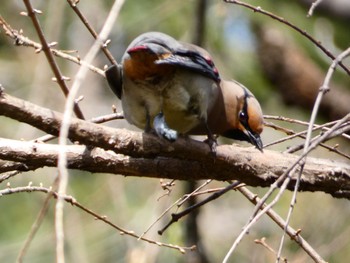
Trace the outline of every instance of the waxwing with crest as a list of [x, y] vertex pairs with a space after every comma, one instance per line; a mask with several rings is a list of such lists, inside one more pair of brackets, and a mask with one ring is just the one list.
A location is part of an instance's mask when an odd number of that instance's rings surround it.
[[221, 135], [228, 138], [248, 141], [262, 151], [263, 146], [260, 135], [263, 129], [263, 122], [262, 113], [259, 103], [250, 91], [239, 82], [222, 80], [208, 52], [199, 46], [178, 41], [168, 35], [158, 32], [149, 32], [141, 35], [131, 42], [122, 58], [121, 65], [113, 65], [106, 70], [106, 76], [110, 87], [122, 102], [124, 116], [128, 122], [148, 132], [154, 130], [159, 136], [171, 141], [176, 141], [178, 134], [199, 135], [207, 135], [212, 151], [217, 143], [213, 134]]

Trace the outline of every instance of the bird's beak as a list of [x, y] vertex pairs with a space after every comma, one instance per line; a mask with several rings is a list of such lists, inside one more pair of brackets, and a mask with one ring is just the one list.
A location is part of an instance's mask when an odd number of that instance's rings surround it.
[[259, 134], [256, 134], [248, 130], [245, 131], [250, 140], [251, 143], [256, 146], [256, 148], [262, 152], [263, 152], [263, 144], [261, 138]]

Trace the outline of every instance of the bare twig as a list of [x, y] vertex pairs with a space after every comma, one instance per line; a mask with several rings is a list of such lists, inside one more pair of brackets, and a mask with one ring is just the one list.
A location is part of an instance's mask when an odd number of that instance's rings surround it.
[[[45, 55], [53, 72], [57, 82], [61, 88], [61, 89], [65, 96], [68, 96], [69, 92], [69, 90], [66, 84], [65, 79], [61, 73], [61, 72], [50, 50], [51, 48], [47, 41], [46, 40], [38, 19], [37, 20], [37, 15], [38, 11], [32, 7], [30, 0], [23, 0], [24, 3], [27, 9], [28, 15], [31, 19], [33, 23], [35, 29], [39, 37], [41, 44], [41, 48]], [[78, 118], [83, 119], [84, 119], [84, 116], [77, 103], [74, 103], [74, 112]]]
[[[298, 137], [305, 139], [306, 138], [304, 134], [306, 134], [308, 130], [306, 130], [299, 132], [294, 132], [294, 131], [280, 126], [273, 123], [269, 123], [265, 122], [264, 126], [269, 127], [287, 134], [288, 136], [282, 138], [274, 141], [265, 145], [264, 144], [264, 148], [290, 140], [295, 138]], [[320, 142], [320, 146], [328, 150], [337, 154], [350, 160], [350, 155], [347, 154], [339, 150], [338, 148], [330, 146], [326, 144]], [[293, 153], [301, 149], [303, 149], [304, 144], [299, 144], [301, 145], [290, 147], [283, 153]], [[322, 125], [314, 125], [313, 131], [315, 131], [321, 129], [321, 128], [327, 130], [329, 129], [325, 127], [335, 123], [337, 121], [331, 121], [333, 122], [326, 123]], [[348, 135], [342, 132], [341, 136], [348, 137]]]
[[171, 219], [167, 225], [166, 225], [160, 230], [158, 232], [159, 235], [162, 235], [166, 229], [174, 223], [194, 210], [206, 204], [207, 203], [212, 201], [218, 198], [230, 190], [234, 189], [236, 187], [242, 183], [238, 182], [233, 182], [228, 186], [221, 190], [217, 192], [216, 192], [202, 201], [197, 203], [194, 205], [187, 208], [181, 212], [171, 214]]
[[[308, 127], [309, 125], [309, 123], [308, 122], [290, 118], [285, 117], [281, 116], [264, 115], [264, 119], [268, 119], [281, 121], [298, 124], [304, 126]], [[321, 129], [324, 131], [331, 129], [328, 127], [334, 125], [337, 121], [338, 120], [334, 120], [320, 125], [321, 124], [314, 124], [313, 131], [320, 129]], [[288, 135], [294, 134], [294, 131], [283, 128], [279, 129], [276, 129], [284, 132]], [[346, 134], [342, 134], [341, 136], [346, 139], [350, 140], [350, 135]], [[271, 123], [266, 123], [265, 121], [265, 125], [269, 127], [276, 128], [272, 126], [271, 127]], [[302, 131], [305, 133], [308, 131], [306, 130], [307, 131]]]
[[179, 208], [190, 198], [194, 196], [196, 196], [197, 193], [203, 188], [212, 182], [211, 178], [210, 180], [206, 180], [202, 185], [198, 186], [195, 190], [188, 194], [184, 195], [181, 201], [177, 204], [178, 208]]
[[[79, 70], [66, 101], [62, 124], [60, 129], [59, 144], [61, 146], [66, 146], [69, 127], [72, 116], [71, 116], [77, 93], [88, 71], [88, 68], [83, 66]], [[89, 64], [91, 63], [111, 30], [119, 14], [119, 12], [125, 0], [115, 0], [115, 1], [101, 31], [96, 40], [88, 52], [85, 57], [85, 61]], [[56, 229], [57, 245], [56, 249], [57, 257], [57, 261], [64, 263], [64, 244], [63, 221], [63, 200], [59, 197], [56, 204]], [[68, 172], [66, 168], [67, 163], [66, 156], [66, 152], [63, 147], [60, 149], [58, 163], [58, 168], [60, 179], [58, 189], [58, 193], [61, 195], [65, 194], [68, 181]]]
[[[348, 135], [344, 133], [349, 132], [350, 128], [350, 122], [347, 122], [342, 125], [342, 126], [338, 128], [338, 130], [333, 132], [325, 141], [327, 141], [335, 137], [346, 135]], [[304, 148], [305, 144], [303, 143], [299, 144], [292, 147], [283, 152], [288, 153], [293, 153]], [[333, 147], [330, 147], [322, 143], [321, 142], [319, 146], [321, 146], [337, 153], [340, 155], [349, 159], [349, 155], [346, 154], [341, 152]], [[311, 141], [317, 140], [320, 136], [321, 135], [316, 135]], [[307, 138], [304, 136], [303, 136], [303, 137]]]
[[113, 120], [124, 119], [123, 113], [121, 112], [115, 112], [117, 113], [112, 113], [107, 115], [99, 116], [91, 119], [90, 121], [93, 123], [104, 123]]
[[[256, 239], [253, 241], [257, 244], [259, 244], [275, 255], [277, 255], [277, 252], [266, 242], [266, 238], [264, 237], [260, 239]], [[287, 258], [283, 258], [282, 260], [286, 263], [288, 262]]]
[[[31, 47], [35, 49], [36, 50], [42, 50], [42, 45], [24, 36], [17, 30], [12, 29], [12, 27], [5, 21], [3, 17], [0, 16], [0, 25], [3, 27], [5, 34], [15, 41], [15, 45], [20, 46]], [[93, 72], [98, 74], [104, 77], [104, 70], [98, 68], [90, 64], [88, 64], [83, 60], [82, 60], [78, 57], [73, 56], [69, 54], [68, 53], [67, 51], [63, 51], [55, 49], [51, 47], [50, 48], [50, 52], [57, 57], [59, 57], [70, 61], [74, 63], [79, 65], [83, 65], [87, 67]]]
[[[79, 9], [78, 6], [79, 1], [75, 0], [67, 0], [67, 1], [73, 10], [77, 15], [88, 30], [94, 38], [95, 39], [99, 38], [98, 37], [98, 35], [96, 32], [90, 24], [87, 19], [82, 13]], [[109, 40], [106, 41], [100, 46], [102, 50], [106, 56], [112, 64], [117, 64], [117, 63], [113, 56], [107, 48], [107, 41], [109, 42]]]
[[[122, 235], [126, 235], [135, 238], [139, 238], [139, 236], [132, 231], [126, 230], [112, 222], [105, 216], [100, 215], [86, 207], [77, 201], [74, 197], [66, 195], [60, 195], [56, 192], [52, 191], [52, 187], [48, 188], [40, 186], [25, 186], [23, 187], [19, 187], [13, 188], [9, 187], [0, 191], [0, 197], [6, 195], [29, 192], [40, 192], [48, 194], [51, 193], [56, 199], [61, 198], [66, 202], [73, 206], [77, 207], [93, 217], [95, 219], [102, 221], [118, 231]], [[142, 238], [140, 239], [151, 244], [158, 245], [156, 246], [166, 247], [177, 250], [182, 253], [187, 253], [185, 252], [195, 249], [192, 247], [185, 247], [174, 245], [164, 243], [146, 238]]]
[[[242, 6], [252, 10], [253, 11], [257, 13], [260, 13], [268, 16], [275, 20], [276, 20], [288, 26], [307, 38], [308, 39], [320, 49], [329, 57], [333, 60], [336, 58], [330, 51], [321, 44], [321, 42], [315, 39], [309, 34], [306, 31], [301, 29], [295, 25], [285, 19], [267, 11], [263, 10], [260, 6], [256, 7], [246, 3], [236, 0], [224, 0], [225, 2], [234, 4]], [[349, 76], [350, 74], [350, 69], [342, 63], [340, 62], [339, 64], [344, 70]]]
[[[335, 59], [329, 69], [325, 78], [323, 85], [320, 87], [318, 95], [314, 104], [313, 110], [310, 118], [309, 125], [305, 141], [303, 154], [306, 156], [301, 160], [300, 169], [298, 173], [297, 180], [295, 185], [294, 190], [286, 220], [288, 226], [290, 221], [293, 210], [296, 203], [297, 193], [298, 193], [301, 177], [305, 164], [307, 156], [308, 148], [309, 148], [312, 135], [313, 126], [315, 122], [318, 111], [324, 94], [325, 94], [330, 90], [329, 85], [332, 76], [334, 72], [337, 65], [346, 57], [350, 54], [350, 48], [348, 48]], [[279, 262], [282, 250], [286, 231], [286, 227], [282, 236], [276, 262]], [[330, 134], [324, 139], [330, 138], [331, 136], [330, 130], [334, 130], [335, 131], [340, 128], [341, 125], [336, 124], [326, 133]], [[348, 118], [343, 122], [346, 122], [349, 118], [350, 114], [348, 114]]]
[[330, 80], [334, 72], [337, 65], [346, 57], [350, 54], [350, 48], [348, 48], [336, 58], [334, 60], [327, 73], [326, 77], [322, 86], [320, 87], [318, 95], [314, 104], [313, 110], [311, 116], [308, 129], [307, 136], [305, 143], [304, 152], [306, 152], [311, 139], [312, 131], [318, 111], [321, 102], [324, 94], [328, 92], [330, 90], [329, 85]]
[[[271, 208], [277, 203], [280, 198], [282, 194], [287, 188], [288, 184], [289, 184], [293, 174], [295, 173], [298, 167], [300, 162], [307, 156], [309, 152], [317, 147], [321, 142], [325, 140], [345, 122], [350, 119], [350, 112], [349, 114], [337, 122], [330, 130], [326, 132], [315, 141], [311, 143], [308, 149], [291, 165], [287, 169], [270, 187], [269, 191], [268, 191], [256, 206], [252, 216], [249, 221], [236, 239], [226, 255], [223, 262], [224, 263], [228, 262], [229, 258], [240, 242], [251, 227]], [[263, 204], [271, 195], [280, 185], [280, 190], [277, 195], [265, 208], [258, 212], [261, 208]]]
[[50, 201], [50, 200], [54, 195], [53, 191], [52, 190], [53, 188], [57, 188], [58, 181], [58, 177], [57, 176], [55, 180], [53, 183], [53, 187], [50, 188], [45, 199], [41, 209], [35, 221], [32, 225], [31, 229], [27, 238], [22, 248], [19, 253], [18, 258], [17, 256], [16, 262], [19, 263], [23, 262], [23, 259], [34, 237], [42, 223], [47, 213], [49, 207]]
[[323, 0], [315, 0], [312, 4], [308, 12], [307, 17], [311, 17], [312, 16], [315, 9]]
[[142, 233], [141, 237], [145, 235], [160, 219], [164, 217], [164, 215], [168, 213], [170, 210], [176, 206], [177, 206], [177, 210], [190, 196], [195, 196], [203, 187], [209, 184], [212, 180], [207, 180], [206, 182], [201, 185], [191, 193], [183, 196], [167, 208], [161, 214], [146, 230]]
[[[279, 227], [283, 229], [286, 227], [287, 231], [287, 233], [290, 237], [293, 240], [316, 262], [325, 262], [322, 258], [312, 247], [300, 234], [300, 231], [294, 229], [288, 225], [286, 223], [274, 210], [270, 209], [266, 213]], [[254, 204], [260, 203], [260, 199], [255, 194], [248, 190], [248, 188], [244, 187], [238, 187], [237, 190], [243, 194], [248, 200]], [[264, 202], [261, 208], [267, 207], [265, 203]]]

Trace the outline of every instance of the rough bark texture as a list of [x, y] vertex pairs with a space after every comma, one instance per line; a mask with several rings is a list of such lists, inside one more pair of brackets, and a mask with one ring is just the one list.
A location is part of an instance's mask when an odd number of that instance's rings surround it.
[[[180, 138], [174, 143], [170, 143], [152, 135], [121, 129], [115, 129], [73, 118], [70, 128], [69, 137], [73, 141], [77, 141], [90, 147], [75, 145], [67, 146], [68, 162], [69, 168], [95, 172], [122, 174], [128, 176], [137, 176], [186, 180], [212, 179], [219, 180], [238, 180], [252, 186], [267, 187], [277, 179], [297, 160], [298, 156], [267, 150], [262, 153], [252, 147], [246, 148], [234, 145], [218, 145], [216, 157], [211, 153], [207, 144], [187, 138]], [[303, 174], [300, 187], [300, 191], [322, 191], [337, 197], [350, 198], [350, 165], [322, 159], [308, 158]], [[62, 114], [38, 106], [2, 93], [0, 97], [0, 114], [29, 124], [53, 135], [58, 135], [62, 119]], [[0, 159], [26, 164], [23, 169], [34, 169], [45, 166], [56, 166], [59, 146], [47, 144], [1, 139], [0, 144]], [[295, 183], [295, 175], [287, 188], [291, 189]], [[0, 172], [6, 171], [7, 167], [0, 166]], [[91, 150], [91, 146], [98, 147]]]

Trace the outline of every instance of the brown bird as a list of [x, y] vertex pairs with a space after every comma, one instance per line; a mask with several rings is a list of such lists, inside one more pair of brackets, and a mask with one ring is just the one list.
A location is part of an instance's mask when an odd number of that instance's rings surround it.
[[191, 44], [180, 42], [165, 34], [157, 32], [149, 32], [139, 36], [130, 44], [122, 58], [121, 65], [114, 65], [107, 69], [106, 76], [110, 87], [121, 100], [125, 118], [130, 123], [148, 132], [154, 129], [159, 136], [171, 141], [177, 140], [178, 133], [189, 134], [208, 135], [208, 143], [214, 151], [216, 141], [213, 134], [218, 134], [229, 138], [249, 141], [262, 151], [262, 143], [259, 135], [263, 128], [262, 113], [259, 104], [253, 95], [242, 85], [236, 82], [221, 80], [218, 72], [208, 52], [201, 48]]
[[[263, 114], [259, 103], [252, 93], [243, 85], [235, 81], [222, 80], [220, 86], [214, 99], [214, 102], [211, 108], [208, 108], [208, 119], [207, 124], [212, 133], [220, 135], [224, 137], [237, 140], [248, 141], [262, 151], [263, 145], [260, 135], [263, 130]], [[188, 134], [201, 135], [205, 134], [206, 127], [200, 125], [188, 132]]]

